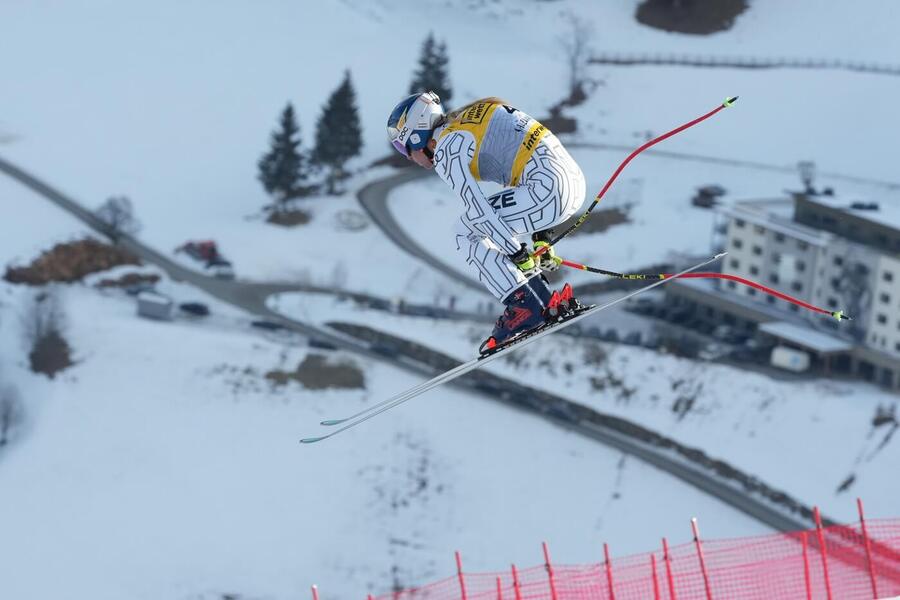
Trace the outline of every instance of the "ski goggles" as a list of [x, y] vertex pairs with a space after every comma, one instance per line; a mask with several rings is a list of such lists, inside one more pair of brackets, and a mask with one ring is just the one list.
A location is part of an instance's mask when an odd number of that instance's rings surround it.
[[[428, 142], [431, 138], [431, 130], [414, 130], [410, 133], [406, 128], [398, 137], [397, 135], [396, 128], [389, 128], [392, 137], [391, 142], [394, 148], [405, 157], [409, 158], [412, 151], [422, 149], [426, 147]], [[404, 142], [404, 135], [407, 136]]]
[[400, 104], [389, 117], [387, 130], [392, 146], [400, 153], [408, 158], [410, 154], [409, 150], [406, 145], [409, 132], [409, 128], [405, 126], [408, 107]]
[[410, 154], [408, 149], [405, 144], [397, 139], [393, 139], [391, 143], [394, 148], [401, 154], [409, 159]]

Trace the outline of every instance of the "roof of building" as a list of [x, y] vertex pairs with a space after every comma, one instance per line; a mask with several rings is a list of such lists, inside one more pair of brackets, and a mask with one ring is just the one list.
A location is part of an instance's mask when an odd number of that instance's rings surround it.
[[834, 237], [831, 233], [798, 223], [793, 220], [794, 208], [794, 202], [792, 198], [782, 197], [780, 198], [748, 200], [739, 201], [731, 205], [726, 205], [719, 208], [719, 212], [731, 218], [744, 220], [751, 223], [760, 225], [768, 229], [817, 246], [827, 246]]
[[852, 350], [853, 344], [805, 326], [781, 321], [776, 321], [759, 325], [758, 330], [775, 337], [821, 354], [825, 354]]
[[877, 201], [856, 197], [818, 194], [806, 196], [807, 200], [826, 206], [868, 221], [896, 229], [900, 229], [900, 203], [888, 199]]

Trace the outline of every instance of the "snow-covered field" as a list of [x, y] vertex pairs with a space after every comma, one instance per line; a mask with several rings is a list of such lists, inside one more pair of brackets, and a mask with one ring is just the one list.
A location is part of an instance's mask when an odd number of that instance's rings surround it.
[[[267, 370], [295, 368], [310, 352], [301, 339], [270, 340], [250, 330], [245, 316], [189, 288], [165, 282], [163, 289], [178, 299], [210, 302], [214, 314], [207, 320], [163, 323], [136, 318], [133, 300], [120, 292], [100, 292], [82, 283], [59, 287], [76, 365], [51, 380], [28, 372], [19, 320], [35, 290], [0, 283], [0, 379], [18, 388], [26, 409], [25, 425], [0, 455], [0, 595], [11, 598], [174, 599], [221, 598], [224, 594], [269, 598], [301, 598], [315, 581], [326, 597], [349, 598], [442, 577], [452, 569], [452, 550], [461, 549], [469, 570], [500, 570], [512, 559], [526, 566], [540, 562], [540, 540], [547, 539], [560, 562], [598, 561], [598, 547], [608, 540], [620, 555], [654, 546], [661, 534], [680, 541], [688, 538], [688, 518], [699, 514], [709, 535], [732, 536], [764, 532], [759, 524], [654, 469], [524, 414], [449, 389], [409, 410], [375, 422], [361, 436], [337, 438], [318, 446], [299, 446], [298, 438], [316, 432], [320, 419], [353, 411], [398, 387], [413, 385], [415, 377], [386, 365], [338, 353], [330, 361], [354, 363], [364, 374], [365, 390], [307, 390], [297, 384], [277, 389], [263, 378]], [[5, 256], [29, 257], [44, 225], [50, 239], [70, 240], [81, 235], [80, 226], [39, 202], [20, 212], [12, 209], [34, 199], [31, 193], [0, 183], [0, 204], [10, 226], [31, 236], [5, 237], [0, 246]], [[661, 508], [654, 499], [661, 493], [670, 500]]]
[[[897, 430], [889, 423], [876, 428], [872, 422], [879, 408], [887, 412], [898, 410], [897, 396], [865, 383], [829, 381], [785, 382], [726, 366], [688, 360], [640, 348], [552, 335], [530, 347], [484, 368], [493, 372], [566, 397], [604, 412], [624, 417], [730, 463], [811, 504], [818, 504], [828, 516], [847, 521], [855, 520], [855, 496], [863, 497], [872, 515], [890, 516], [897, 510], [900, 482], [894, 474], [900, 457], [900, 444], [892, 440]], [[463, 361], [471, 358], [488, 332], [483, 324], [450, 323], [430, 319], [401, 317], [388, 313], [374, 313], [351, 303], [282, 293], [271, 304], [287, 316], [301, 310], [306, 320], [354, 322], [371, 326], [377, 320], [378, 328], [438, 349]], [[838, 493], [838, 488], [852, 474], [855, 479], [845, 492]], [[439, 401], [445, 391], [439, 387], [427, 401]], [[595, 322], [602, 324], [603, 314]]]
[[[134, 316], [133, 300], [78, 284], [61, 288], [76, 365], [52, 381], [28, 372], [19, 321], [34, 291], [0, 282], [0, 379], [17, 387], [26, 405], [26, 425], [0, 455], [0, 597], [210, 599], [229, 593], [272, 599], [302, 596], [317, 581], [326, 597], [356, 597], [452, 574], [452, 550], [459, 549], [472, 572], [539, 563], [542, 538], [560, 563], [597, 562], [603, 540], [619, 555], [654, 548], [660, 536], [686, 541], [688, 517], [699, 516], [707, 538], [760, 533], [760, 526], [666, 475], [530, 417], [447, 388], [320, 446], [299, 447], [297, 438], [315, 433], [322, 418], [354, 410], [419, 379], [386, 365], [348, 356], [365, 375], [366, 390], [313, 392], [295, 385], [275, 390], [262, 377], [269, 369], [296, 366], [309, 352], [301, 340], [268, 338], [247, 328], [248, 317], [182, 285], [162, 284], [176, 299], [210, 301], [215, 315], [207, 322], [150, 323]], [[425, 301], [470, 293], [399, 250], [373, 226], [350, 232], [338, 224], [338, 212], [359, 209], [351, 193], [388, 171], [362, 169], [389, 151], [382, 131], [385, 115], [407, 88], [428, 23], [449, 48], [455, 103], [494, 93], [539, 117], [564, 95], [565, 69], [559, 42], [571, 14], [594, 27], [593, 49], [771, 57], [789, 56], [888, 61], [899, 54], [892, 0], [857, 2], [756, 0], [730, 31], [705, 38], [667, 34], [638, 26], [631, 17], [638, 0], [615, 3], [430, 0], [414, 4], [359, 0], [306, 3], [40, 1], [0, 3], [0, 60], [5, 92], [0, 99], [0, 155], [46, 179], [91, 207], [118, 193], [130, 196], [143, 227], [140, 238], [164, 252], [190, 239], [214, 238], [245, 280], [294, 280]], [[627, 348], [611, 348], [600, 373], [577, 363], [584, 349], [550, 337], [539, 356], [500, 370], [635, 420], [720, 456], [840, 518], [853, 519], [851, 496], [862, 495], [872, 516], [897, 515], [896, 447], [870, 422], [877, 405], [894, 406], [895, 398], [869, 386], [827, 382], [794, 385]], [[790, 166], [800, 159], [814, 159], [823, 171], [897, 181], [892, 143], [898, 128], [892, 104], [900, 78], [827, 71], [748, 71], [591, 67], [590, 76], [603, 82], [586, 104], [571, 111], [582, 129], [573, 141], [632, 145], [707, 110], [731, 93], [742, 96], [737, 107], [665, 143], [664, 149]], [[564, 256], [613, 268], [640, 267], [674, 252], [706, 252], [711, 215], [687, 204], [694, 186], [719, 182], [733, 199], [774, 195], [799, 183], [792, 175], [643, 155], [629, 167], [605, 203], [633, 203], [631, 224], [566, 241]], [[286, 230], [260, 222], [260, 209], [268, 201], [254, 175], [283, 104], [294, 102], [307, 148], [321, 107], [348, 67], [356, 87], [365, 142], [347, 195], [308, 199], [311, 224]], [[27, 262], [56, 242], [81, 238], [86, 228], [48, 203], [0, 176], [0, 264]], [[391, 207], [412, 235], [453, 263], [453, 199], [436, 179], [399, 188], [391, 197]], [[468, 357], [476, 332], [467, 326], [364, 314], [314, 298], [304, 301], [303, 318], [372, 318], [407, 337], [446, 339], [447, 352]], [[594, 194], [625, 154], [573, 147]], [[899, 202], [896, 191], [823, 179], [843, 193]], [[595, 390], [590, 381], [608, 370], [624, 381], [620, 389]], [[681, 421], [670, 408], [682, 391], [697, 398]], [[576, 366], [572, 376], [551, 372], [567, 359]], [[834, 490], [852, 472], [857, 479], [844, 495]]]

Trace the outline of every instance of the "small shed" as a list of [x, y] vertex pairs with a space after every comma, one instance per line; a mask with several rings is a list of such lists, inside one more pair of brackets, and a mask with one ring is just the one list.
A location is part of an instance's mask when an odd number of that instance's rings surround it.
[[171, 320], [173, 312], [174, 303], [171, 298], [157, 292], [146, 291], [137, 294], [137, 311], [138, 315], [143, 317], [160, 320]]

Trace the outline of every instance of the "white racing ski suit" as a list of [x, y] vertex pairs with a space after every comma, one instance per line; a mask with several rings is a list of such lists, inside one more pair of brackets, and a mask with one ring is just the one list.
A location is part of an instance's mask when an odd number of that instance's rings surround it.
[[[457, 248], [476, 272], [479, 280], [501, 301], [527, 281], [526, 277], [507, 257], [520, 249], [520, 239], [527, 242], [532, 233], [548, 229], [565, 221], [581, 207], [585, 196], [585, 183], [582, 171], [555, 136], [536, 120], [521, 111], [493, 100], [484, 100], [470, 105], [457, 117], [434, 131], [437, 142], [434, 155], [436, 173], [463, 199], [464, 211], [456, 228]], [[478, 185], [478, 181], [493, 181], [509, 188], [487, 198]]]

